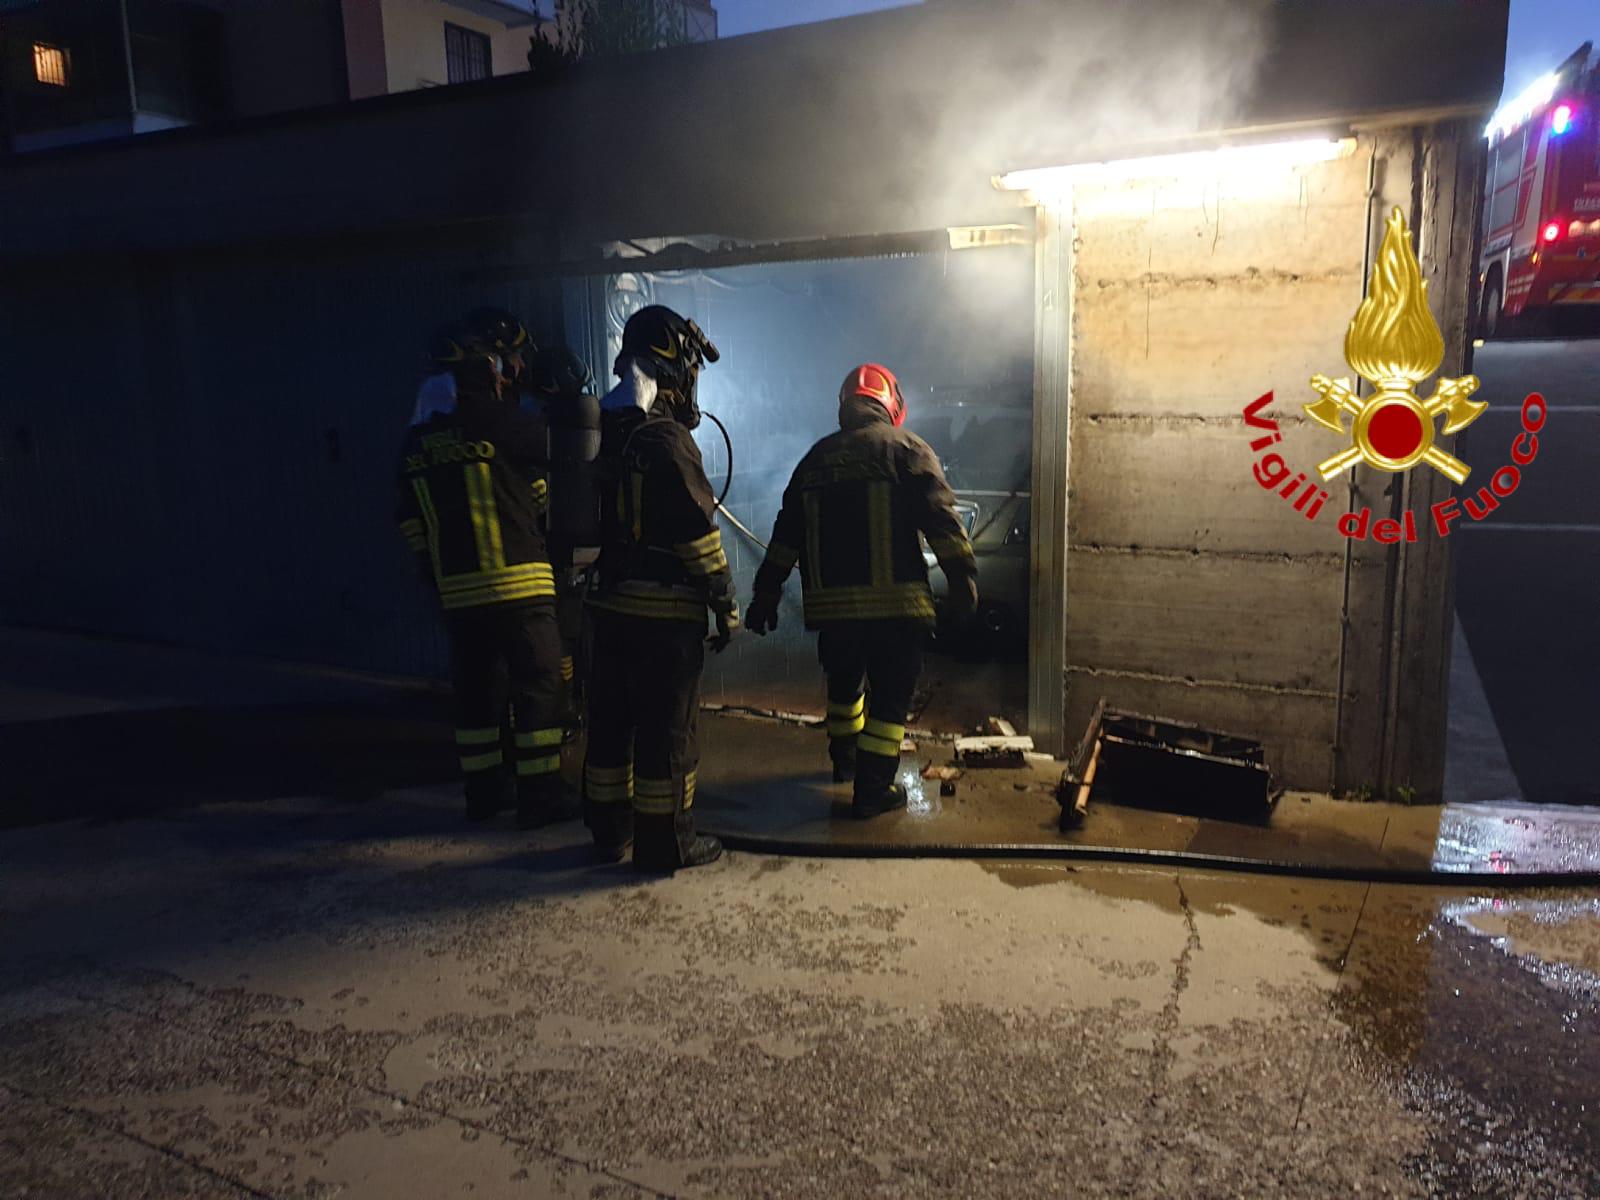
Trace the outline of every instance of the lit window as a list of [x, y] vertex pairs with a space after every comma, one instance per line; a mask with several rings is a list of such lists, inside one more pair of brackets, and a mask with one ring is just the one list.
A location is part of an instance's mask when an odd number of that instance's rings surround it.
[[68, 52], [63, 48], [41, 43], [33, 43], [33, 53], [36, 79], [42, 83], [64, 87], [68, 85]]

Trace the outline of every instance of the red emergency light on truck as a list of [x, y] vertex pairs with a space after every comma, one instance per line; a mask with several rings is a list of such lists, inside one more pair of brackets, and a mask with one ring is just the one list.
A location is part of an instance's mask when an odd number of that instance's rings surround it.
[[1484, 336], [1493, 336], [1503, 319], [1565, 305], [1600, 305], [1600, 57], [1588, 41], [1556, 69], [1497, 110], [1486, 131], [1488, 142], [1480, 281], [1480, 328]]

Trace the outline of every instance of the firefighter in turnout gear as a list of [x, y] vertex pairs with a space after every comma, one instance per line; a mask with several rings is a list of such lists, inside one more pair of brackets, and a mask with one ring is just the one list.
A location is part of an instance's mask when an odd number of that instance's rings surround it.
[[538, 348], [525, 327], [514, 315], [502, 309], [484, 306], [470, 312], [463, 323], [464, 335], [501, 358], [501, 375], [508, 382], [504, 399], [513, 404], [518, 404], [522, 393], [528, 389], [528, 368]]
[[546, 457], [544, 423], [518, 410], [504, 359], [490, 343], [468, 336], [456, 371], [456, 405], [408, 431], [399, 467], [398, 521], [425, 574], [436, 586], [450, 645], [457, 716], [456, 741], [464, 781], [468, 819], [486, 819], [515, 800], [520, 827], [533, 829], [568, 816], [560, 773], [561, 727], [560, 642], [555, 613], [555, 585], [543, 530], [543, 498], [536, 488]]
[[827, 724], [835, 781], [854, 779], [853, 814], [865, 818], [905, 805], [907, 794], [896, 778], [907, 716], [921, 668], [923, 639], [937, 620], [920, 539], [925, 536], [949, 582], [949, 618], [960, 622], [976, 614], [978, 602], [975, 555], [937, 457], [923, 440], [902, 427], [907, 407], [895, 376], [879, 364], [865, 364], [851, 371], [840, 390], [839, 431], [818, 442], [799, 463], [785, 491], [767, 555], [756, 576], [748, 624], [759, 635], [777, 628], [779, 602], [785, 581], [796, 564], [801, 570], [806, 628], [818, 631], [819, 655], [827, 683]]
[[714, 861], [721, 853], [720, 842], [694, 833], [693, 808], [698, 760], [697, 723], [709, 608], [717, 627], [711, 646], [720, 653], [740, 624], [731, 573], [715, 518], [716, 503], [691, 431], [700, 422], [695, 389], [700, 365], [720, 356], [695, 323], [662, 306], [648, 306], [628, 319], [615, 369], [622, 382], [603, 399], [601, 462], [601, 550], [588, 600], [592, 626], [587, 753], [584, 776], [585, 812], [599, 858], [620, 861], [632, 841], [634, 866], [641, 871], [667, 871]]

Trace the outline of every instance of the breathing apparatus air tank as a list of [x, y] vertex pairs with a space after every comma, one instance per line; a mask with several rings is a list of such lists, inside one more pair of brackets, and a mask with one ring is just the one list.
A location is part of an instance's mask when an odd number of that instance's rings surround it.
[[596, 467], [601, 441], [601, 408], [599, 399], [592, 393], [592, 377], [586, 364], [568, 349], [557, 347], [539, 352], [529, 368], [533, 392], [544, 400], [550, 461], [550, 486], [549, 535], [554, 546], [567, 553], [599, 545], [600, 529]]

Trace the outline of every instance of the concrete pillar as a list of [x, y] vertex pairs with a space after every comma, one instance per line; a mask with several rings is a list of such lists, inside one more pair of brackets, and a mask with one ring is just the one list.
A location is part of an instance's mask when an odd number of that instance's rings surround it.
[[1028, 706], [1028, 728], [1038, 750], [1057, 755], [1065, 754], [1070, 738], [1063, 722], [1066, 637], [1068, 490], [1070, 479], [1070, 403], [1072, 271], [1072, 237], [1070, 203], [1041, 206], [1036, 213], [1035, 271], [1036, 317], [1032, 490]]
[[[1068, 210], [1040, 209], [1040, 306], [1035, 463], [1035, 591], [1029, 722], [1043, 746], [1057, 751], [1075, 740], [1096, 701], [1196, 722], [1263, 740], [1280, 780], [1292, 787], [1434, 794], [1440, 786], [1450, 623], [1450, 545], [1432, 536], [1399, 548], [1346, 541], [1334, 523], [1349, 507], [1421, 511], [1450, 485], [1427, 468], [1399, 476], [1363, 469], [1330, 493], [1315, 521], [1258, 483], [1243, 407], [1270, 390], [1285, 462], [1308, 474], [1338, 446], [1303, 414], [1312, 374], [1345, 375], [1343, 335], [1364, 294], [1371, 252], [1390, 204], [1401, 203], [1421, 241], [1421, 259], [1448, 348], [1444, 371], [1459, 375], [1467, 352], [1476, 186], [1476, 143], [1464, 124], [1362, 133], [1352, 153], [1327, 163], [1258, 172], [1078, 183]], [[1049, 720], [1056, 614], [1050, 601], [1064, 591], [1067, 600], [1061, 665], [1066, 694], [1059, 723]], [[1071, 303], [1051, 291], [1052, 271], [1071, 277]], [[1065, 528], [1065, 555], [1057, 558], [1052, 532]], [[1071, 436], [1060, 445], [1059, 414]]]

